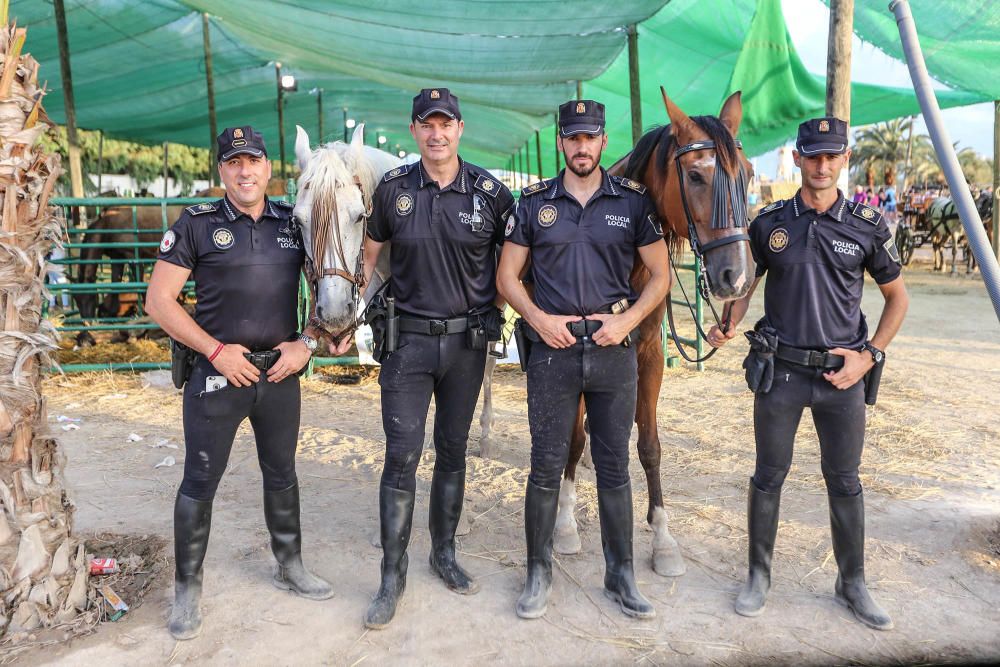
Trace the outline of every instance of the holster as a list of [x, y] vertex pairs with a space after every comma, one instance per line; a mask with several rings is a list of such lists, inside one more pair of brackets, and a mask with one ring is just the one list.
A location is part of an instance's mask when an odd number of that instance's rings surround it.
[[473, 312], [468, 315], [468, 326], [466, 330], [467, 345], [469, 349], [479, 351], [488, 349], [491, 343], [501, 340], [502, 336], [503, 318], [502, 311], [491, 304], [478, 312]]
[[769, 327], [761, 327], [755, 330], [746, 331], [745, 335], [750, 344], [750, 351], [743, 363], [748, 388], [756, 394], [764, 394], [770, 391], [773, 382], [774, 372], [774, 360], [778, 345], [777, 331]]
[[863, 379], [865, 390], [865, 405], [874, 405], [876, 404], [879, 387], [885, 363], [884, 358], [883, 361], [874, 365], [865, 375]]
[[532, 342], [525, 334], [525, 326], [527, 326], [523, 318], [518, 318], [515, 323], [514, 327], [513, 334], [518, 352], [520, 367], [523, 373], [527, 371]]
[[193, 350], [175, 340], [171, 339], [171, 375], [174, 386], [178, 389], [182, 389], [190, 375], [196, 354]]
[[379, 363], [383, 363], [396, 350], [398, 339], [398, 317], [395, 313], [395, 303], [393, 297], [384, 297], [378, 294], [367, 311], [366, 323], [371, 327], [373, 335], [373, 358]]

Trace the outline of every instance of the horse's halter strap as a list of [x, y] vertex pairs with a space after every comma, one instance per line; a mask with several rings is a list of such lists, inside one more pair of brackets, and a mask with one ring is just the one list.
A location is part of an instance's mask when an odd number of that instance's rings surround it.
[[[345, 269], [348, 265], [339, 220], [339, 206], [334, 192], [333, 201], [333, 218], [332, 225], [319, 223], [315, 220], [315, 206], [311, 217], [313, 231], [311, 249], [307, 263], [307, 276], [315, 303], [319, 279], [327, 277], [339, 277], [349, 281], [352, 285], [352, 299], [356, 313], [364, 282], [364, 234], [353, 275]], [[345, 330], [335, 334], [316, 318], [309, 323], [331, 335], [334, 340], [338, 342], [358, 328], [359, 324], [357, 320]], [[365, 198], [360, 181], [356, 176], [355, 183], [362, 193], [365, 211], [359, 219], [365, 226], [365, 235], [367, 232], [367, 221], [372, 212], [373, 204], [370, 198]], [[326, 247], [330, 241], [331, 226], [334, 231], [332, 239], [336, 259], [342, 268], [326, 268]]]
[[[718, 325], [723, 332], [727, 331], [731, 323], [731, 309], [723, 309], [727, 311], [724, 323], [720, 320], [719, 315], [710, 299], [709, 277], [706, 269], [705, 254], [714, 249], [730, 244], [750, 240], [747, 233], [734, 234], [702, 244], [699, 239], [686, 194], [684, 171], [680, 159], [684, 154], [695, 151], [716, 149], [715, 142], [707, 140], [689, 143], [677, 149], [674, 156], [681, 199], [688, 229], [690, 246], [699, 262], [700, 272], [697, 278], [697, 287], [708, 304]], [[735, 228], [748, 227], [747, 198], [747, 180], [744, 168], [740, 165], [736, 176], [731, 176], [717, 165], [713, 180], [713, 208], [711, 226], [714, 230], [729, 228], [730, 209]], [[699, 359], [690, 357], [677, 340], [672, 311], [672, 301], [668, 296], [667, 303], [668, 321], [677, 349], [687, 361], [700, 363], [710, 358], [718, 348], [713, 348], [709, 353]], [[707, 335], [703, 331], [681, 281], [677, 280], [696, 325], [698, 335], [707, 341]], [[736, 148], [742, 150], [742, 142], [734, 140]]]

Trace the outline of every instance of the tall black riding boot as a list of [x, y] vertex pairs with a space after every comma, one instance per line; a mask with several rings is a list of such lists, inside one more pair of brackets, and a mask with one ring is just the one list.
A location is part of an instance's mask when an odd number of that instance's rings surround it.
[[839, 571], [835, 586], [836, 599], [852, 610], [858, 620], [869, 627], [879, 630], [889, 630], [893, 628], [893, 622], [886, 612], [877, 604], [868, 592], [865, 581], [864, 562], [864, 511], [863, 492], [853, 496], [843, 497], [829, 496], [832, 537], [833, 548]]
[[768, 493], [756, 487], [751, 477], [748, 494], [748, 539], [749, 567], [748, 578], [735, 603], [735, 612], [741, 615], [751, 617], [757, 616], [764, 611], [771, 580], [771, 564], [779, 517], [780, 493]]
[[271, 536], [271, 547], [278, 564], [272, 581], [277, 588], [290, 591], [308, 599], [323, 600], [333, 596], [333, 589], [329, 583], [306, 570], [302, 562], [301, 553], [302, 544], [300, 518], [299, 488], [297, 483], [281, 491], [264, 491], [264, 508], [266, 524]]
[[391, 621], [405, 589], [408, 558], [406, 552], [411, 530], [415, 493], [382, 485], [380, 489], [380, 532], [383, 555], [381, 566], [381, 583], [378, 592], [368, 608], [365, 618], [365, 626], [371, 629], [381, 629]]
[[429, 510], [429, 526], [432, 543], [429, 561], [431, 568], [447, 585], [449, 589], [461, 594], [473, 594], [479, 592], [479, 586], [472, 579], [457, 563], [455, 548], [455, 535], [463, 507], [466, 471], [448, 473], [435, 470], [432, 479]]
[[634, 576], [633, 553], [633, 513], [631, 486], [629, 482], [612, 489], [598, 489], [598, 501], [603, 550], [606, 562], [605, 585], [605, 595], [619, 603], [621, 609], [626, 615], [638, 618], [651, 618], [655, 616], [655, 610], [649, 601], [639, 592]]
[[178, 492], [175, 500], [174, 517], [175, 563], [175, 598], [168, 625], [169, 632], [177, 640], [193, 639], [200, 633], [202, 622], [200, 607], [203, 573], [203, 564], [206, 553], [210, 531], [213, 501], [197, 501]]
[[552, 581], [552, 560], [553, 532], [557, 514], [559, 490], [539, 487], [528, 481], [525, 498], [525, 529], [527, 549], [527, 574], [524, 589], [517, 602], [515, 609], [518, 616], [527, 619], [536, 619], [545, 614]]

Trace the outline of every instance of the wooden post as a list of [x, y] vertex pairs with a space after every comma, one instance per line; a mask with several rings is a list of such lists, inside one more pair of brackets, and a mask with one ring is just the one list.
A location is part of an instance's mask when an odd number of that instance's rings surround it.
[[322, 145], [323, 137], [323, 117], [322, 94], [322, 89], [317, 89], [317, 102], [318, 124], [318, 130], [317, 143]]
[[539, 181], [543, 179], [542, 170], [542, 157], [541, 152], [540, 131], [536, 129], [535, 133], [536, 153], [537, 159], [538, 177]]
[[168, 179], [169, 175], [168, 166], [168, 159], [169, 155], [167, 142], [163, 142], [163, 198], [168, 198]]
[[554, 115], [555, 122], [554, 129], [554, 140], [555, 162], [555, 173], [558, 174], [561, 169], [561, 158], [559, 150], [558, 141], [559, 134], [558, 111]]
[[577, 100], [582, 99], [583, 94], [582, 91], [582, 82], [581, 80], [577, 80], [576, 85], [576, 98]]
[[285, 143], [283, 117], [283, 92], [281, 82], [281, 63], [276, 61], [275, 66], [276, 75], [277, 97], [278, 121], [279, 144], [280, 175], [282, 180], [286, 180], [285, 151]]
[[206, 83], [210, 137], [209, 142], [209, 162], [208, 169], [210, 186], [218, 186], [217, 159], [217, 138], [218, 134], [215, 101], [214, 81], [210, 37], [210, 23], [208, 14], [203, 12], [202, 17], [204, 62], [205, 62]]
[[99, 130], [98, 162], [98, 169], [97, 167], [98, 175], [97, 188], [98, 196], [102, 195], [103, 189], [102, 185], [103, 167], [103, 149], [104, 137], [103, 130]]
[[343, 142], [346, 143], [348, 142], [348, 130], [347, 126], [348, 114], [348, 108], [343, 106]]
[[992, 245], [994, 254], [1000, 259], [1000, 99], [994, 102], [995, 107], [994, 124], [994, 149], [993, 172], [993, 192], [992, 225]]
[[851, 43], [853, 32], [853, 22], [854, 0], [829, 0], [830, 14], [828, 49], [826, 103], [826, 115], [834, 116], [850, 123], [851, 85]]
[[639, 59], [637, 39], [637, 26], [633, 24], [628, 26], [628, 55], [632, 138], [633, 145], [637, 144], [642, 134], [641, 103], [639, 72]]
[[523, 165], [521, 151], [519, 146], [517, 153], [517, 173], [518, 189], [523, 189], [524, 185]]
[[66, 122], [72, 197], [84, 197], [80, 148], [78, 141], [70, 61], [70, 55], [64, 5], [63, 0], [53, 0], [57, 29], [57, 35]]

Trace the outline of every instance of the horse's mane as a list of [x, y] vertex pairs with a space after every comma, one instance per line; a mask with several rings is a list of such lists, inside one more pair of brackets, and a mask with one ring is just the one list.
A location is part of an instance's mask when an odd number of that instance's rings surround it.
[[362, 149], [357, 148], [343, 142], [338, 141], [319, 146], [315, 149], [302, 175], [303, 187], [308, 187], [312, 190], [313, 220], [329, 220], [336, 208], [335, 197], [337, 184], [346, 185], [354, 183], [354, 177], [358, 178], [365, 201], [370, 201], [380, 175], [375, 173], [377, 168]]
[[[636, 180], [654, 156], [654, 150], [658, 169], [662, 172], [673, 167], [671, 163], [676, 147], [676, 138], [671, 132], [671, 124], [655, 127], [644, 134], [636, 145], [632, 152], [625, 170], [625, 176]], [[740, 165], [737, 147], [733, 136], [717, 116], [691, 116], [690, 119], [704, 132], [715, 145], [717, 164], [729, 175], [734, 176]]]

